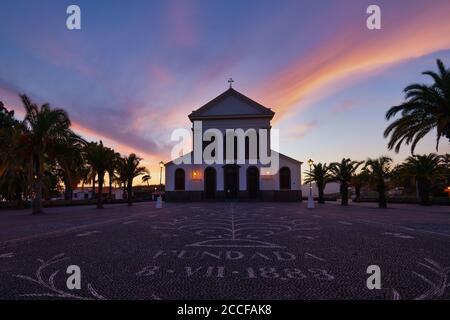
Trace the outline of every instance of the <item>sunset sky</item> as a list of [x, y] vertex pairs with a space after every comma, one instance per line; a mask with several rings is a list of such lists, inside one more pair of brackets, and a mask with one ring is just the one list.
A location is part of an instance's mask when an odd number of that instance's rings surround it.
[[[191, 127], [187, 115], [228, 88], [228, 78], [233, 76], [235, 89], [275, 111], [273, 127], [281, 130], [280, 151], [303, 162], [312, 157], [316, 162], [333, 162], [347, 156], [358, 161], [386, 154], [398, 161], [409, 155], [409, 148], [404, 146], [399, 154], [388, 152], [382, 133], [387, 124], [383, 116], [389, 107], [403, 102], [403, 87], [414, 82], [430, 82], [421, 72], [436, 68], [435, 59], [440, 58], [450, 68], [450, 1], [366, 1], [362, 0], [290, 1], [248, 0], [112, 1], [22, 1], [2, 0], [0, 6], [0, 99], [21, 118], [24, 111], [17, 95], [24, 92], [37, 102], [49, 102], [53, 107], [64, 108], [69, 112], [75, 130], [88, 140], [100, 140], [122, 153], [136, 152], [150, 169], [154, 183], [159, 182], [158, 161], [169, 161], [171, 148], [170, 133], [178, 127]], [[382, 30], [366, 29], [366, 9], [370, 3], [381, 6]], [[75, 3], [81, 7], [82, 30], [66, 29], [66, 7]], [[416, 153], [435, 152], [435, 131], [418, 144]], [[442, 138], [439, 153], [450, 152], [449, 142]]]

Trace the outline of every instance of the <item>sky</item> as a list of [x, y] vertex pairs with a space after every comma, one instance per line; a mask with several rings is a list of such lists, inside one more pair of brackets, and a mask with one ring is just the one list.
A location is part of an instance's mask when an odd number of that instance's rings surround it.
[[[391, 1], [337, 0], [302, 1], [248, 0], [182, 0], [148, 1], [126, 0], [50, 1], [1, 0], [0, 9], [0, 100], [20, 118], [24, 111], [17, 94], [25, 93], [38, 103], [48, 102], [54, 107], [67, 109], [72, 121], [74, 130], [88, 140], [101, 141], [123, 154], [134, 152], [144, 159], [143, 163], [150, 169], [153, 183], [159, 183], [159, 161], [169, 161], [172, 145], [170, 135], [175, 128], [191, 128], [187, 115], [227, 89], [230, 76], [234, 79], [234, 88], [276, 112], [272, 127], [280, 129], [280, 151], [301, 161], [311, 158], [317, 162], [334, 162], [346, 156], [358, 161], [389, 154], [397, 163], [411, 154], [408, 146], [402, 147], [399, 154], [387, 150], [387, 140], [382, 136], [387, 123], [384, 116], [389, 107], [400, 104], [404, 100], [403, 87], [415, 82], [429, 83], [429, 79], [420, 73], [435, 68], [438, 57], [450, 68], [450, 1], [401, 0]], [[66, 26], [66, 7], [75, 3], [81, 8], [81, 30], [68, 30]], [[366, 26], [367, 8], [371, 3], [381, 7], [381, 30], [369, 30]], [[418, 143], [416, 154], [435, 152], [435, 131]], [[439, 153], [450, 153], [448, 141], [441, 139]]]

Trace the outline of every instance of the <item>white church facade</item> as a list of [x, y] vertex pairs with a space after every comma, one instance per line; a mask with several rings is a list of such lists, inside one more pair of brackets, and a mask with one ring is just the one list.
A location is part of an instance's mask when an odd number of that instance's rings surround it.
[[[256, 102], [230, 87], [228, 90], [190, 114], [189, 118], [192, 124], [194, 150], [165, 164], [165, 197], [166, 201], [236, 200], [288, 201], [301, 201], [301, 162], [270, 149], [271, 121], [275, 114], [272, 110]], [[247, 133], [251, 131], [256, 132], [255, 136], [248, 135], [244, 137], [245, 142], [239, 145], [237, 137], [231, 138], [235, 143], [232, 147], [227, 141], [230, 130], [240, 130]], [[223, 157], [223, 161], [205, 161], [202, 156], [209, 144], [220, 141], [212, 153], [217, 159]], [[274, 160], [270, 165], [262, 161], [265, 154], [263, 150], [264, 144], [268, 146], [266, 153]], [[203, 141], [202, 137], [212, 131], [217, 133], [208, 141]], [[251, 150], [257, 150], [254, 154]]]

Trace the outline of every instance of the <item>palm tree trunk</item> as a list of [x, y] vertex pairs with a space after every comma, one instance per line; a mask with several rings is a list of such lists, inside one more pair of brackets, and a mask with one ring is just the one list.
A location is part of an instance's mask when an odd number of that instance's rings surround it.
[[380, 208], [387, 208], [387, 201], [385, 191], [385, 187], [384, 182], [381, 182], [378, 188], [379, 209]]
[[64, 195], [64, 199], [66, 200], [70, 200], [70, 192], [71, 194], [70, 190], [71, 188], [69, 184], [67, 179], [64, 179], [64, 189], [65, 187]]
[[112, 179], [110, 174], [109, 177], [109, 193], [108, 195], [109, 199], [112, 199]]
[[342, 197], [341, 204], [343, 206], [347, 206], [348, 204], [348, 184], [346, 182], [342, 182], [341, 185], [341, 193]]
[[24, 208], [24, 205], [22, 196], [22, 192], [19, 187], [18, 189], [17, 187], [16, 192], [17, 208], [20, 209]]
[[423, 180], [419, 180], [418, 183], [418, 188], [420, 199], [420, 204], [423, 205], [430, 205], [430, 199], [429, 195], [430, 187], [428, 181]]
[[69, 186], [68, 189], [68, 199], [69, 201], [73, 200], [73, 191], [72, 186]]
[[356, 195], [355, 199], [357, 202], [360, 198], [361, 192], [361, 186], [355, 186], [355, 197]]
[[92, 180], [92, 197], [90, 198], [95, 199], [95, 175], [94, 173]]
[[317, 185], [318, 189], [318, 203], [323, 204], [324, 202], [324, 186], [322, 185]]
[[43, 213], [42, 201], [43, 187], [43, 161], [37, 157], [35, 157], [36, 178], [34, 184], [34, 190], [35, 194], [34, 198], [32, 202], [32, 214], [39, 214]]
[[98, 191], [99, 189], [98, 196], [97, 207], [98, 209], [102, 209], [103, 207], [103, 186], [104, 180], [103, 182], [104, 177], [100, 174], [99, 173], [98, 184]]
[[129, 180], [127, 184], [128, 189], [127, 194], [128, 192], [128, 199], [127, 197], [128, 202], [128, 206], [131, 206], [132, 204], [132, 180]]
[[37, 178], [34, 185], [35, 196], [33, 200], [32, 207], [32, 213], [35, 214], [39, 214], [43, 213], [42, 204], [42, 191], [43, 187], [42, 176], [41, 174], [37, 174]]

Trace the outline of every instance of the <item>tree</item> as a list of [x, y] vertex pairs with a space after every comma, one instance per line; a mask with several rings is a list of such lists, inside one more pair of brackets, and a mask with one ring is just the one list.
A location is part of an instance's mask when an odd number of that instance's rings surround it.
[[396, 187], [401, 187], [404, 194], [412, 194], [416, 192], [416, 185], [415, 181], [409, 174], [405, 172], [403, 164], [401, 163], [402, 164], [397, 164], [391, 171], [391, 176], [390, 180], [392, 185]]
[[450, 141], [450, 69], [446, 69], [442, 61], [437, 59], [438, 72], [430, 71], [423, 72], [422, 74], [430, 76], [433, 80], [433, 85], [418, 84], [416, 83], [408, 86], [404, 89], [406, 101], [400, 105], [391, 107], [386, 114], [386, 119], [389, 120], [394, 117], [397, 113], [401, 112], [401, 117], [390, 124], [384, 132], [385, 139], [391, 134], [388, 146], [389, 150], [393, 149], [398, 153], [403, 142], [407, 145], [411, 144], [412, 155], [417, 144], [427, 133], [436, 128], [436, 150], [438, 150], [439, 142], [441, 137], [445, 137]]
[[383, 156], [376, 159], [368, 159], [365, 164], [364, 171], [367, 172], [371, 182], [375, 185], [378, 193], [378, 203], [380, 208], [387, 208], [386, 187], [385, 180], [390, 177], [390, 166], [392, 162], [391, 158]]
[[146, 173], [148, 174], [146, 174], [143, 176], [142, 177], [142, 182], [147, 184], [147, 186], [150, 186], [150, 183], [149, 185], [151, 178], [150, 174]]
[[369, 183], [369, 178], [367, 172], [363, 170], [357, 174], [354, 174], [351, 179], [351, 185], [354, 187], [355, 191], [355, 201], [359, 201], [361, 194], [361, 189]]
[[309, 170], [306, 174], [306, 178], [304, 184], [309, 184], [307, 183], [315, 182], [318, 189], [319, 199], [318, 197], [318, 202], [320, 203], [324, 203], [324, 190], [326, 185], [331, 179], [331, 177], [329, 173], [329, 169], [325, 162], [323, 165], [322, 163], [318, 163], [313, 165], [313, 168], [310, 173]]
[[[72, 199], [73, 189], [82, 183], [83, 188], [85, 183], [92, 182], [93, 198], [95, 197], [95, 185], [98, 180], [98, 196], [97, 208], [103, 208], [103, 189], [105, 174], [107, 171], [109, 176], [110, 197], [112, 192], [112, 184], [115, 180], [123, 183], [124, 191], [128, 188], [128, 199], [131, 206], [132, 185], [134, 177], [141, 175], [147, 172], [145, 168], [139, 166], [141, 159], [134, 154], [122, 159], [119, 154], [104, 146], [102, 142], [96, 143], [88, 143], [70, 129], [71, 124], [67, 113], [61, 109], [52, 109], [48, 103], [39, 106], [34, 103], [25, 95], [20, 95], [26, 112], [24, 120], [20, 121], [14, 118], [14, 111], [7, 110], [1, 101], [0, 106], [0, 200], [17, 201], [19, 205], [26, 199], [32, 199], [33, 214], [42, 213], [42, 198], [48, 199], [60, 193], [62, 184], [65, 188], [65, 199]], [[144, 177], [143, 181], [149, 181], [150, 177]]]
[[427, 155], [416, 155], [408, 157], [404, 163], [400, 165], [400, 169], [403, 175], [409, 176], [415, 180], [420, 200], [421, 205], [431, 205], [430, 193], [432, 184], [444, 174], [446, 169], [442, 164], [442, 157], [434, 153], [431, 153]]
[[[85, 165], [81, 171], [80, 174], [80, 178], [81, 186], [84, 193], [84, 188], [85, 184], [90, 182], [92, 180], [90, 176], [91, 174], [91, 170], [90, 166], [86, 165]], [[84, 151], [83, 149], [83, 155], [84, 153], [85, 149]]]
[[85, 160], [87, 165], [82, 171], [81, 173], [82, 177], [82, 181], [81, 179], [83, 190], [85, 184], [91, 183], [92, 189], [91, 195], [91, 199], [95, 199], [95, 185], [97, 174], [95, 170], [94, 170], [92, 166], [90, 166], [86, 159], [86, 152], [87, 148], [85, 146], [84, 152], [83, 150]]
[[122, 159], [122, 163], [118, 172], [122, 175], [119, 180], [126, 181], [127, 189], [127, 195], [128, 205], [131, 206], [132, 204], [132, 193], [133, 179], [138, 176], [146, 174], [148, 172], [145, 167], [139, 166], [142, 159], [137, 156], [133, 153], [128, 156]]
[[21, 97], [26, 113], [23, 123], [24, 127], [24, 136], [22, 140], [23, 145], [28, 149], [29, 158], [32, 164], [34, 188], [34, 196], [32, 206], [32, 210], [33, 214], [38, 214], [43, 212], [42, 207], [42, 198], [44, 167], [45, 161], [51, 157], [56, 156], [57, 152], [55, 146], [71, 139], [76, 140], [81, 138], [74, 133], [70, 128], [71, 124], [68, 114], [62, 109], [52, 109], [48, 103], [39, 106], [35, 104], [25, 95], [21, 95]]
[[[98, 195], [97, 208], [103, 208], [103, 187], [105, 174], [107, 169], [111, 164], [114, 157], [114, 153], [112, 149], [103, 146], [102, 140], [98, 143], [92, 142], [87, 144], [85, 148], [85, 156], [87, 163], [91, 166], [93, 173], [94, 171], [98, 178]], [[94, 191], [95, 194], [95, 188]]]
[[127, 191], [127, 170], [126, 165], [125, 158], [121, 157], [119, 157], [116, 164], [117, 180], [119, 182], [123, 189], [123, 199], [128, 198]]
[[85, 173], [85, 160], [83, 157], [83, 151], [87, 142], [79, 138], [75, 139], [70, 138], [55, 145], [55, 150], [57, 150], [55, 157], [57, 161], [58, 165], [57, 173], [64, 185], [65, 189], [65, 200], [72, 200], [73, 196], [73, 190], [82, 180]]
[[10, 111], [6, 109], [1, 101], [0, 102], [0, 165], [0, 177], [5, 173], [12, 161], [16, 158], [14, 153], [16, 144], [22, 133], [22, 128], [19, 121], [14, 118], [14, 111]]
[[442, 156], [442, 162], [444, 174], [444, 179], [443, 177], [444, 183], [444, 187], [449, 187], [450, 185], [450, 154], [446, 154]]
[[114, 181], [116, 178], [116, 172], [115, 174], [118, 164], [118, 159], [120, 158], [120, 154], [115, 152], [116, 151], [112, 150], [113, 155], [112, 156], [112, 161], [111, 161], [109, 166], [107, 169], [109, 180], [109, 193], [108, 195], [109, 199], [112, 199], [112, 185]]
[[0, 197], [8, 200], [12, 200], [16, 201], [19, 208], [23, 207], [23, 201], [30, 192], [28, 187], [30, 183], [31, 173], [31, 166], [26, 148], [22, 142], [24, 137], [24, 132], [25, 128], [22, 122], [18, 120], [14, 117], [14, 111], [8, 111], [0, 100], [0, 190]]
[[336, 162], [331, 163], [329, 169], [331, 174], [334, 181], [338, 181], [340, 184], [340, 191], [342, 199], [341, 203], [344, 207], [348, 205], [348, 188], [352, 177], [357, 169], [364, 161], [359, 162], [350, 160], [349, 158], [343, 158], [340, 163]]

